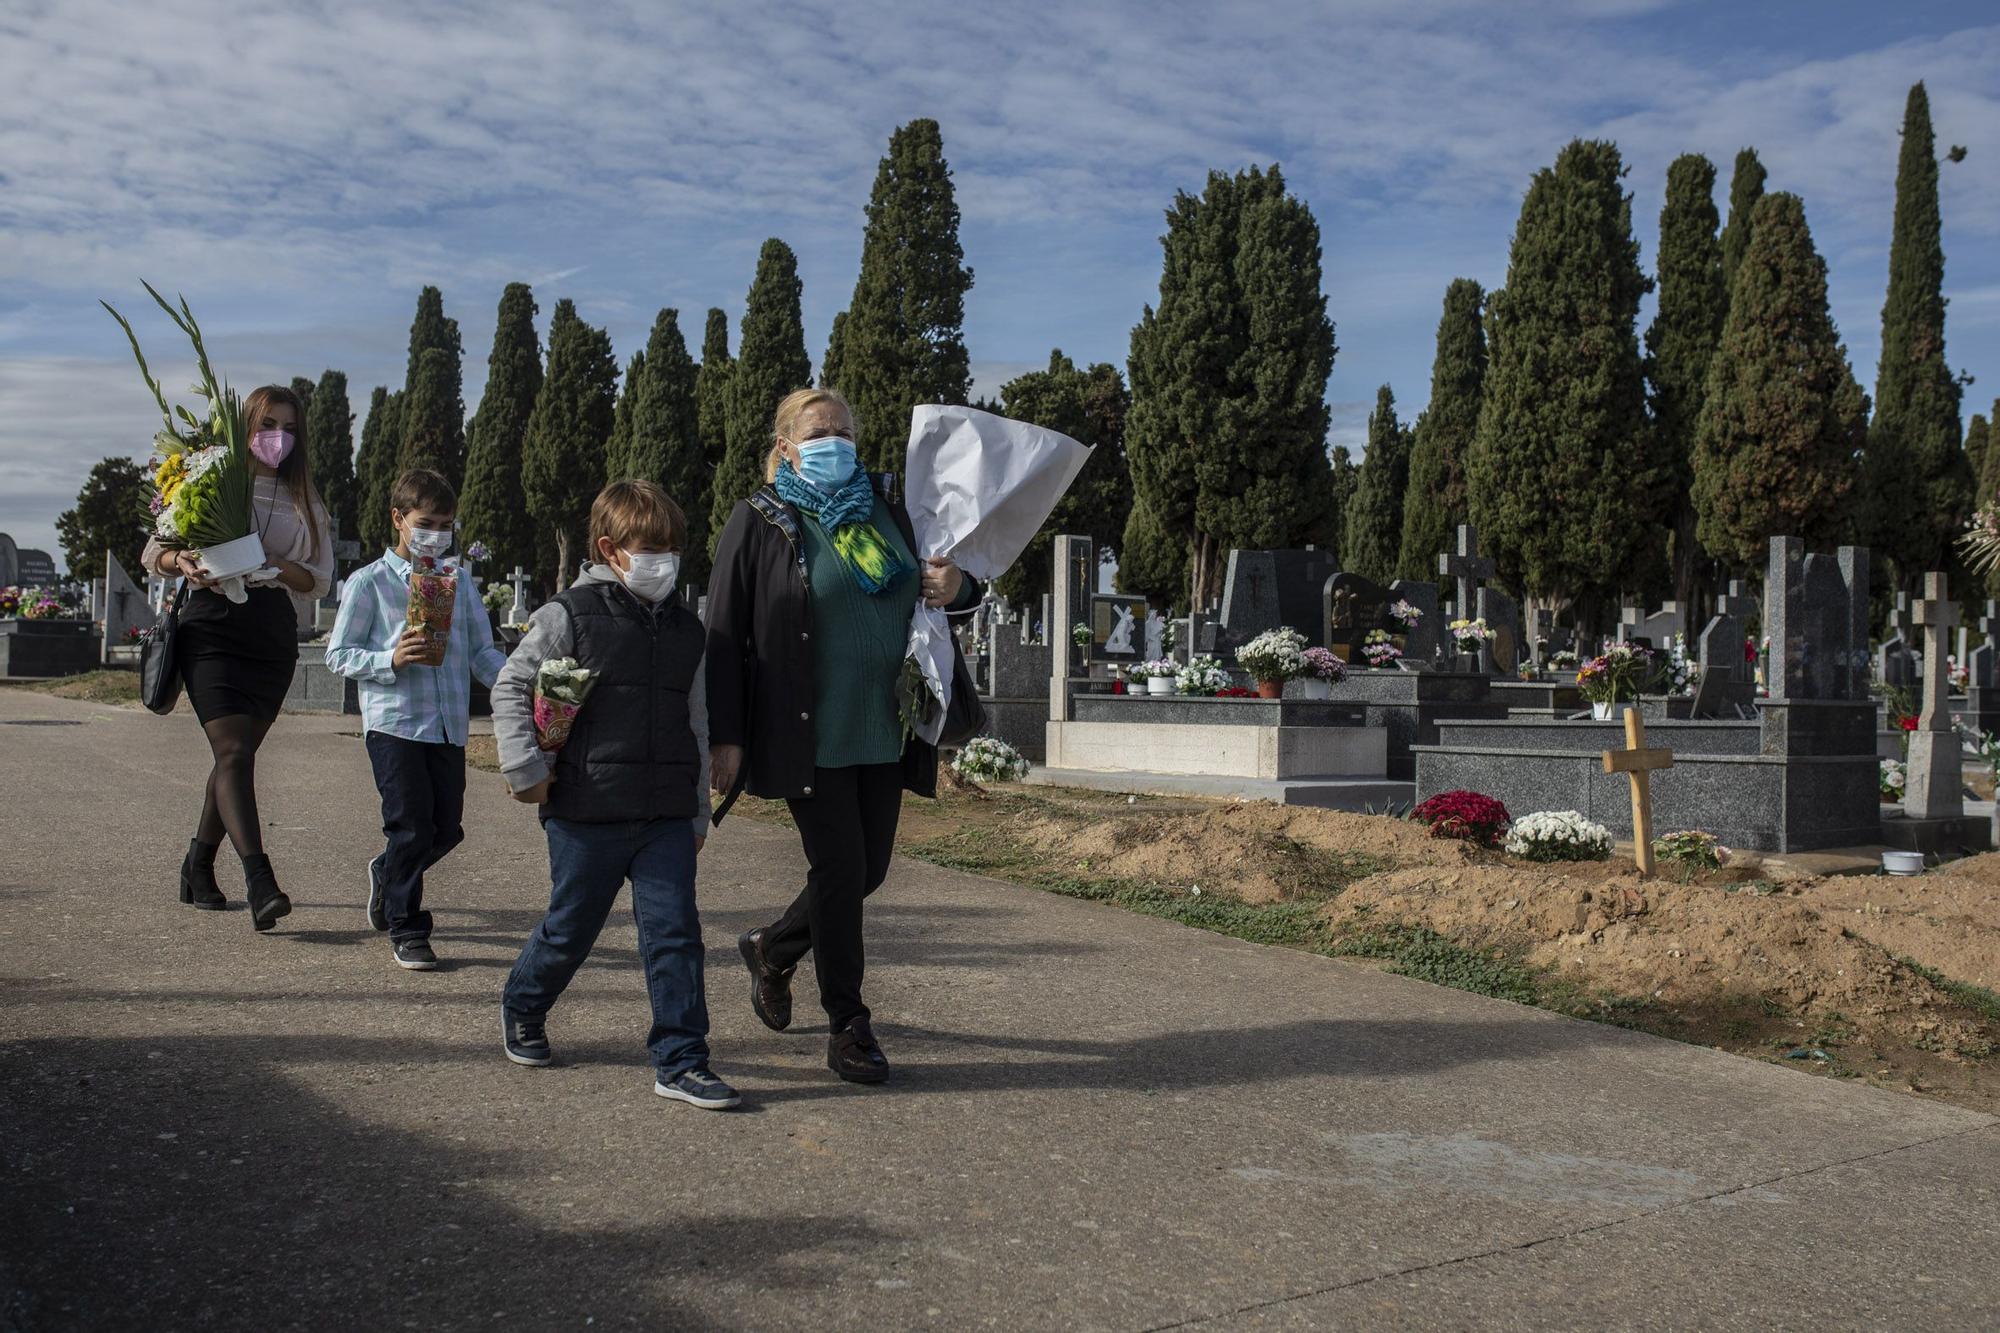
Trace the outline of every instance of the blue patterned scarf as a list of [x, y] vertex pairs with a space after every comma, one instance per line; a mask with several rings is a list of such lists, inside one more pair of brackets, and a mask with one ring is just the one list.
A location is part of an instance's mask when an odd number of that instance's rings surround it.
[[866, 595], [879, 595], [909, 570], [894, 547], [872, 523], [875, 495], [868, 473], [860, 468], [831, 495], [801, 477], [788, 461], [780, 464], [774, 485], [781, 500], [817, 518], [842, 562]]

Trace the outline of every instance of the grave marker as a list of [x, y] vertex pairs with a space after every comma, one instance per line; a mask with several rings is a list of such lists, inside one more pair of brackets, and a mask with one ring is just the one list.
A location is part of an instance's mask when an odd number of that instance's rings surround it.
[[1624, 711], [1626, 749], [1602, 751], [1603, 771], [1608, 774], [1626, 773], [1630, 779], [1633, 818], [1635, 862], [1642, 878], [1650, 878], [1655, 872], [1655, 860], [1652, 847], [1651, 801], [1649, 780], [1652, 772], [1673, 767], [1673, 754], [1669, 749], [1646, 749], [1643, 720], [1637, 708], [1629, 706]]
[[1922, 701], [1916, 730], [1909, 737], [1904, 808], [1907, 816], [1920, 819], [1961, 818], [1963, 814], [1961, 743], [1952, 722], [1949, 703], [1949, 674], [1945, 666], [1949, 630], [1960, 621], [1958, 606], [1949, 599], [1946, 575], [1933, 572], [1925, 574], [1924, 598], [1910, 607], [1915, 625], [1923, 629], [1926, 661], [1921, 694]]
[[1520, 655], [1520, 619], [1518, 606], [1508, 594], [1496, 587], [1481, 586], [1475, 594], [1477, 618], [1484, 619], [1492, 635], [1479, 654], [1481, 670], [1507, 679], [1515, 675]]
[[1479, 555], [1476, 530], [1470, 523], [1457, 526], [1457, 542], [1455, 552], [1438, 555], [1438, 573], [1455, 581], [1456, 595], [1454, 610], [1456, 617], [1467, 617], [1475, 603], [1475, 589], [1480, 581], [1496, 576], [1497, 566], [1492, 557]]

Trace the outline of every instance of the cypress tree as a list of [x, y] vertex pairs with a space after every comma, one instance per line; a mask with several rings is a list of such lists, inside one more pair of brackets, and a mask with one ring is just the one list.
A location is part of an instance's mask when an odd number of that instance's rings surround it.
[[1651, 282], [1640, 270], [1618, 149], [1610, 142], [1573, 141], [1530, 184], [1513, 237], [1506, 288], [1489, 298], [1489, 364], [1479, 422], [1467, 464], [1469, 509], [1507, 578], [1520, 580], [1530, 597], [1549, 603], [1646, 584], [1645, 556], [1659, 557], [1665, 474], [1652, 456], [1635, 326], [1639, 301]]
[[[397, 454], [402, 467], [427, 466], [441, 472], [457, 488], [463, 484], [465, 465], [465, 427], [462, 394], [462, 352], [458, 323], [443, 314], [441, 291], [428, 285], [420, 293], [410, 336], [408, 369], [404, 393], [403, 437]], [[444, 354], [441, 360], [427, 361], [426, 354], [434, 350]]]
[[1318, 224], [1304, 203], [1286, 193], [1282, 172], [1275, 166], [1229, 176], [1212, 171], [1201, 197], [1180, 193], [1169, 211], [1158, 308], [1148, 305], [1133, 332], [1128, 366], [1133, 399], [1126, 440], [1136, 499], [1165, 532], [1187, 543], [1191, 604], [1205, 608], [1220, 596], [1224, 554], [1232, 547], [1283, 547], [1329, 533], [1325, 388], [1336, 350], [1321, 284]]
[[313, 482], [334, 518], [335, 537], [358, 535], [359, 504], [353, 453], [353, 414], [348, 397], [346, 373], [330, 369], [324, 371], [313, 392], [306, 417]]
[[422, 353], [417, 372], [403, 404], [403, 440], [398, 462], [399, 472], [421, 467], [437, 471], [451, 481], [455, 490], [461, 484], [464, 470], [464, 413], [460, 390], [460, 368], [454, 354], [442, 348], [428, 348]]
[[1050, 587], [1053, 540], [1057, 534], [1088, 535], [1103, 554], [1124, 544], [1130, 483], [1122, 436], [1130, 399], [1117, 368], [1102, 362], [1082, 371], [1059, 350], [1052, 351], [1048, 369], [1030, 372], [1006, 383], [1001, 389], [1004, 415], [1053, 429], [1094, 448], [1091, 457], [1015, 565], [996, 581], [997, 591], [1022, 605]]
[[644, 373], [632, 409], [628, 475], [653, 480], [662, 485], [681, 507], [688, 520], [680, 576], [683, 587], [705, 586], [708, 568], [709, 471], [700, 436], [696, 382], [699, 374], [678, 325], [678, 311], [665, 307], [657, 316], [644, 351]]
[[707, 312], [700, 363], [695, 381], [700, 441], [711, 478], [726, 452], [727, 434], [727, 391], [734, 364], [729, 348], [727, 317], [721, 309], [712, 308]]
[[612, 428], [605, 449], [606, 482], [645, 476], [636, 467], [632, 452], [633, 438], [633, 410], [645, 374], [646, 352], [642, 349], [633, 355], [622, 378], [614, 414]]
[[1379, 387], [1375, 409], [1368, 418], [1367, 443], [1356, 486], [1344, 517], [1341, 562], [1344, 569], [1385, 584], [1395, 577], [1403, 542], [1403, 520], [1410, 467], [1410, 434], [1397, 420], [1393, 390], [1386, 384]]
[[514, 569], [539, 570], [534, 522], [528, 510], [522, 483], [522, 451], [528, 423], [543, 381], [542, 349], [533, 323], [538, 309], [528, 284], [511, 283], [501, 295], [485, 387], [469, 427], [465, 486], [461, 495], [461, 530], [467, 543], [481, 541], [489, 550], [492, 569], [505, 572]]
[[1976, 497], [1982, 505], [1991, 503], [2000, 492], [2000, 398], [1996, 398], [1988, 415], [1988, 442], [1983, 463], [1978, 477]]
[[1827, 303], [1826, 266], [1814, 248], [1799, 197], [1782, 192], [1766, 195], [1756, 206], [1751, 243], [1736, 271], [1723, 333], [1711, 365], [1695, 439], [1694, 492], [1700, 542], [1714, 555], [1741, 570], [1753, 570], [1764, 558], [1772, 535], [1798, 536], [1814, 547], [1846, 540], [1852, 535], [1847, 498], [1856, 478], [1855, 461], [1865, 433], [1866, 401], [1852, 375]]
[[1330, 469], [1330, 510], [1334, 518], [1334, 525], [1329, 536], [1328, 549], [1337, 554], [1345, 549], [1346, 516], [1359, 482], [1360, 467], [1354, 463], [1350, 449], [1345, 445], [1337, 445], [1331, 450]]
[[1753, 148], [1744, 148], [1736, 155], [1731, 182], [1728, 220], [1720, 239], [1725, 293], [1731, 289], [1735, 271], [1748, 247], [1752, 231], [1752, 220], [1756, 204], [1763, 195], [1767, 173]]
[[1926, 89], [1921, 81], [1910, 88], [1902, 132], [1888, 289], [1882, 316], [1881, 355], [1864, 472], [1872, 510], [1873, 545], [1891, 559], [1901, 584], [1913, 587], [1923, 571], [1944, 569], [1972, 505], [1973, 479], [1960, 436], [1960, 385], [1945, 362], [1944, 256], [1941, 248], [1937, 161]]
[[771, 425], [776, 405], [786, 394], [811, 384], [811, 365], [805, 349], [800, 304], [802, 285], [797, 275], [795, 254], [782, 240], [770, 238], [762, 246], [756, 275], [748, 294], [738, 356], [729, 374], [726, 452], [714, 475], [709, 542], [709, 556], [732, 509], [763, 483], [765, 458], [772, 444]]
[[315, 382], [305, 377], [295, 376], [290, 380], [290, 389], [299, 398], [302, 414], [309, 418], [312, 400], [315, 390]]
[[1992, 497], [1985, 485], [1987, 475], [1990, 445], [1990, 430], [1988, 417], [1975, 412], [1969, 421], [1964, 446], [1968, 464], [1975, 481], [1975, 504], [1983, 507]]
[[879, 166], [867, 208], [860, 272], [848, 310], [836, 319], [823, 380], [841, 392], [855, 408], [861, 458], [871, 470], [903, 470], [911, 409], [919, 403], [964, 404], [971, 380], [962, 331], [964, 298], [973, 281], [958, 239], [960, 215], [937, 121], [919, 118], [894, 131]]
[[1646, 334], [1646, 374], [1661, 458], [1668, 467], [1673, 549], [1673, 593], [1683, 607], [1692, 605], [1700, 553], [1692, 495], [1694, 434], [1701, 408], [1709, 363], [1720, 337], [1728, 302], [1718, 230], [1719, 216], [1713, 200], [1716, 170], [1704, 156], [1686, 153], [1669, 167], [1665, 202], [1660, 217], [1657, 314]]
[[403, 393], [378, 386], [372, 391], [368, 413], [364, 421], [356, 464], [359, 507], [357, 525], [365, 555], [394, 545], [393, 527], [389, 513], [389, 497], [398, 473]]
[[603, 484], [604, 454], [615, 410], [617, 368], [608, 332], [583, 323], [570, 300], [559, 300], [549, 328], [547, 370], [527, 426], [522, 459], [523, 486], [531, 515], [556, 535], [556, 582], [566, 587], [586, 554], [586, 525], [591, 504]]
[[844, 360], [847, 312], [842, 311], [835, 314], [832, 321], [827, 349], [820, 368], [819, 383], [822, 387], [836, 387], [841, 376]]
[[1426, 581], [1435, 578], [1437, 555], [1450, 549], [1456, 526], [1467, 521], [1465, 462], [1476, 431], [1488, 351], [1480, 312], [1485, 295], [1478, 282], [1460, 277], [1448, 286], [1438, 329], [1429, 403], [1412, 430], [1400, 553], [1396, 565], [1401, 578]]
[[1119, 543], [1115, 586], [1121, 593], [1146, 596], [1153, 604], [1179, 612], [1188, 609], [1189, 578], [1187, 564], [1189, 545], [1185, 538], [1168, 531], [1137, 493], [1126, 515], [1122, 537]]

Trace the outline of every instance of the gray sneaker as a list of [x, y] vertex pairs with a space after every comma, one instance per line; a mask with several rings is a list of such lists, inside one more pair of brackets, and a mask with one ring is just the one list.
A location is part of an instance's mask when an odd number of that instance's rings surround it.
[[435, 970], [438, 965], [438, 960], [428, 941], [423, 939], [412, 939], [395, 943], [393, 950], [394, 961], [405, 970]]
[[654, 1090], [657, 1095], [682, 1101], [700, 1108], [716, 1110], [732, 1108], [740, 1104], [741, 1098], [735, 1089], [714, 1075], [704, 1066], [683, 1072], [670, 1080], [657, 1077]]

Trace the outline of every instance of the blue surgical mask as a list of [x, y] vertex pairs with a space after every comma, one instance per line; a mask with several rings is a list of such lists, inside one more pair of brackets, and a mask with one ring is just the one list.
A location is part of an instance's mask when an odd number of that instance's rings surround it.
[[858, 463], [856, 446], [853, 441], [840, 437], [824, 437], [800, 443], [797, 447], [800, 457], [798, 471], [801, 478], [823, 491], [830, 493], [845, 485], [855, 473]]

